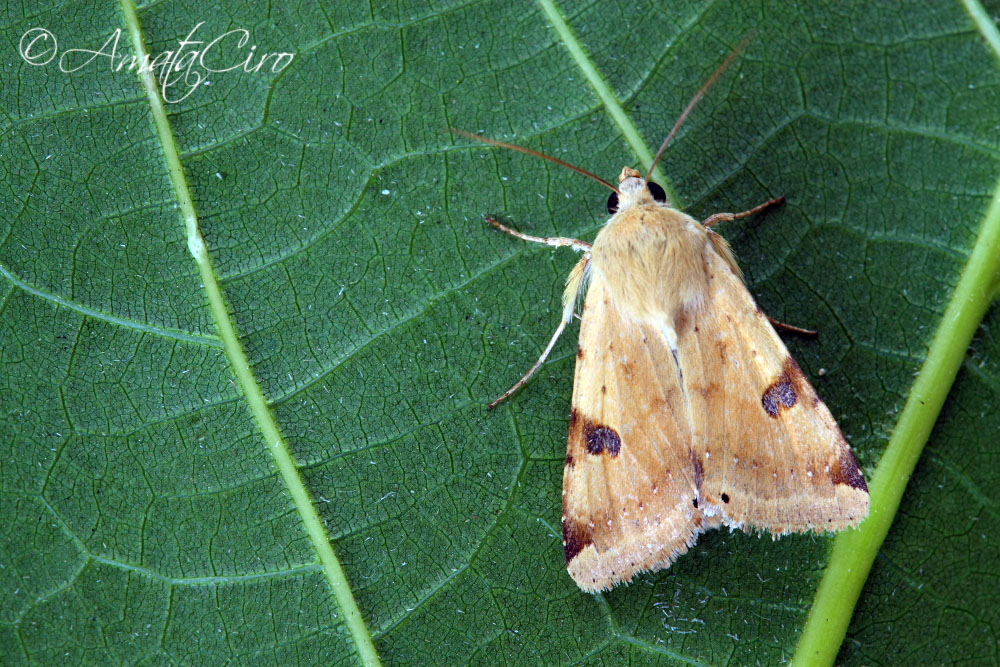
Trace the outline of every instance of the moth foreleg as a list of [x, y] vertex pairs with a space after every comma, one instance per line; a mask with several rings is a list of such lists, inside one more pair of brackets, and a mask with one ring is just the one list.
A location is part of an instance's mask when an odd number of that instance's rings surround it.
[[488, 405], [488, 409], [491, 410], [508, 398], [526, 383], [542, 365], [549, 355], [568, 322], [572, 320], [575, 305], [580, 292], [585, 284], [586, 270], [590, 260], [590, 255], [586, 254], [573, 268], [568, 279], [563, 298], [563, 312], [556, 330], [546, 347], [536, 362], [520, 380], [502, 395]]
[[785, 200], [784, 196], [779, 196], [749, 210], [737, 213], [717, 213], [710, 216], [701, 223], [706, 228], [711, 227], [721, 222], [736, 220], [753, 215], [765, 209], [774, 205], [779, 204]]
[[522, 240], [548, 245], [554, 247], [569, 247], [579, 252], [588, 252], [591, 248], [591, 244], [578, 240], [565, 237], [540, 237], [524, 234], [508, 227], [488, 216], [484, 216], [488, 224], [506, 233]]

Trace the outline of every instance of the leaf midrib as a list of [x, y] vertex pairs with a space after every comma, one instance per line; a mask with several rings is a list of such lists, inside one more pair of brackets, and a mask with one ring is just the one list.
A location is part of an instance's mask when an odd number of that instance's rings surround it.
[[[212, 261], [199, 229], [198, 220], [171, 127], [151, 69], [140, 67], [138, 73], [149, 104], [171, 182], [184, 221], [189, 249], [197, 264], [212, 314], [227, 357], [246, 400], [312, 543], [350, 634], [359, 657], [365, 665], [381, 665], [371, 635], [361, 614], [342, 568], [333, 550], [330, 537], [321, 521], [296, 464], [267, 404], [262, 388], [252, 371], [228, 311]], [[120, 0], [120, 5], [133, 50], [142, 62], [149, 62], [149, 56], [133, 0]]]
[[[925, 360], [910, 389], [908, 398], [869, 485], [872, 502], [869, 518], [856, 530], [843, 533], [836, 538], [828, 565], [817, 591], [812, 610], [803, 629], [792, 663], [796, 665], [832, 664], [843, 640], [856, 603], [874, 560], [890, 528], [908, 482], [964, 359], [966, 350], [987, 309], [995, 297], [1000, 273], [1000, 184], [999, 180], [968, 259], [931, 341]], [[993, 52], [1000, 60], [1000, 33], [977, 0], [962, 0], [971, 18]]]
[[[627, 115], [621, 103], [589, 57], [584, 48], [567, 23], [562, 13], [553, 0], [538, 0], [553, 29], [566, 47], [574, 61], [586, 78], [605, 107], [613, 123], [617, 125], [635, 154], [646, 168], [651, 164], [654, 155], [639, 132], [638, 128]], [[665, 176], [658, 165], [653, 171], [653, 177], [665, 190], [668, 201], [678, 203], [679, 201], [671, 183]]]

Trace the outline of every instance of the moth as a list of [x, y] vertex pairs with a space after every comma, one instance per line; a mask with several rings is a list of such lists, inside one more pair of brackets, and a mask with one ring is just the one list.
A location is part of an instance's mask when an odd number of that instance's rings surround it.
[[642, 572], [664, 569], [694, 544], [702, 532], [719, 526], [769, 532], [776, 537], [787, 533], [837, 531], [857, 525], [868, 513], [868, 490], [858, 464], [836, 423], [745, 286], [729, 244], [711, 228], [717, 223], [747, 217], [783, 200], [778, 198], [742, 213], [718, 213], [701, 222], [670, 206], [662, 187], [649, 180], [654, 165], [693, 106], [733, 58], [735, 51], [692, 99], [656, 155], [646, 177], [626, 165], [619, 174], [617, 187], [575, 166], [525, 148], [457, 131], [464, 136], [547, 159], [589, 176], [613, 190], [606, 204], [610, 217], [591, 244], [572, 238], [527, 236], [487, 217], [492, 226], [523, 240], [574, 249], [583, 255], [567, 277], [559, 325], [537, 362], [520, 381], [490, 405], [491, 409], [522, 387], [547, 358], [573, 314], [580, 295], [584, 292], [562, 493], [562, 540], [568, 572], [584, 592], [604, 591]]

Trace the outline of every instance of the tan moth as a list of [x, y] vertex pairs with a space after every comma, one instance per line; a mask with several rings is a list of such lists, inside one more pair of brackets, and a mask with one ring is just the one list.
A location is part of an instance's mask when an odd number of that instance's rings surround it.
[[710, 228], [716, 223], [748, 216], [782, 200], [776, 199], [743, 213], [718, 213], [701, 222], [668, 205], [663, 188], [648, 180], [654, 165], [693, 106], [736, 55], [738, 48], [715, 72], [688, 105], [656, 155], [646, 177], [626, 166], [620, 171], [618, 187], [572, 165], [530, 150], [458, 131], [463, 136], [542, 157], [594, 178], [614, 191], [607, 202], [610, 218], [591, 244], [576, 239], [529, 237], [488, 218], [491, 225], [520, 239], [583, 252], [565, 283], [562, 317], [550, 342], [527, 374], [489, 407], [493, 408], [528, 381], [550, 353], [584, 291], [563, 485], [562, 537], [568, 572], [583, 591], [603, 591], [642, 572], [666, 568], [708, 529], [722, 526], [773, 533], [836, 531], [857, 525], [869, 512], [866, 481], [836, 423], [748, 291], [728, 243]]

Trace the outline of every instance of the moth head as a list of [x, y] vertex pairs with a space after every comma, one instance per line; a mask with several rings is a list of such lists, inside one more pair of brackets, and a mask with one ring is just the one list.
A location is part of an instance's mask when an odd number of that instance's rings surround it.
[[664, 189], [656, 183], [643, 179], [638, 171], [626, 166], [622, 170], [619, 176], [619, 187], [617, 192], [613, 192], [608, 198], [607, 209], [609, 214], [614, 214], [618, 211], [636, 205], [651, 204], [655, 202], [666, 205], [666, 195]]

